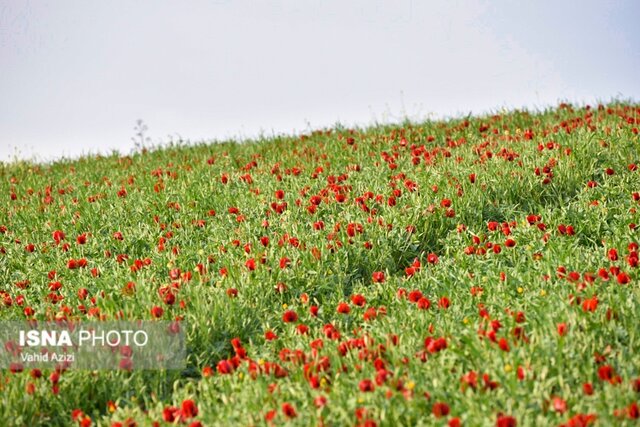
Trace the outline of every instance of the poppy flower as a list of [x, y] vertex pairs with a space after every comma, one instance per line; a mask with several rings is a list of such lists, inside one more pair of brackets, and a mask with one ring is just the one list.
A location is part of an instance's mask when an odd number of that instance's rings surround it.
[[419, 290], [414, 290], [408, 293], [408, 300], [413, 303], [417, 303], [423, 296], [422, 292]]
[[372, 274], [372, 279], [373, 283], [383, 283], [385, 280], [385, 276], [384, 272], [380, 271], [377, 271]]
[[427, 337], [425, 340], [424, 346], [429, 353], [436, 353], [443, 350], [447, 348], [447, 342], [444, 337], [436, 338], [431, 337]]
[[446, 403], [442, 402], [437, 402], [433, 404], [432, 408], [432, 412], [435, 417], [438, 418], [446, 416], [449, 414], [450, 410], [449, 406]]
[[178, 418], [179, 414], [179, 409], [176, 407], [165, 407], [163, 410], [162, 416], [164, 421], [169, 422], [173, 422]]
[[603, 365], [598, 368], [598, 377], [603, 381], [611, 381], [615, 375], [615, 371], [613, 369], [610, 365]]
[[628, 274], [624, 272], [621, 272], [617, 274], [616, 279], [618, 283], [618, 284], [623, 285], [627, 284], [630, 282], [630, 278]]
[[598, 303], [598, 299], [595, 295], [593, 297], [585, 299], [582, 304], [582, 308], [584, 312], [593, 312], [597, 309]]
[[351, 300], [354, 305], [361, 307], [365, 305], [366, 304], [366, 300], [364, 296], [360, 294], [354, 294], [353, 296], [352, 294]]
[[190, 399], [187, 399], [182, 402], [181, 407], [181, 414], [182, 418], [187, 419], [192, 418], [198, 415], [198, 410], [197, 406], [194, 401]]
[[155, 306], [151, 308], [151, 313], [152, 317], [157, 318], [159, 318], [163, 316], [164, 312], [163, 308], [159, 306]]
[[640, 417], [640, 408], [636, 402], [632, 402], [627, 408], [627, 415], [629, 419], [639, 419]]
[[363, 379], [365, 380], [360, 381], [359, 386], [360, 391], [363, 392], [370, 392], [374, 391], [375, 387], [372, 381], [368, 379]]
[[562, 414], [567, 411], [567, 404], [565, 400], [559, 397], [554, 397], [552, 400], [552, 406], [554, 411], [560, 414]]
[[283, 403], [282, 406], [282, 411], [284, 415], [288, 418], [295, 418], [297, 415], [297, 413], [294, 406], [289, 403]]
[[558, 335], [562, 336], [566, 335], [567, 331], [567, 327], [566, 323], [559, 323], [557, 326], [557, 331]]
[[314, 405], [317, 407], [315, 408], [320, 408], [324, 407], [327, 403], [327, 399], [326, 397], [321, 395], [322, 396], [317, 396], [314, 400]]
[[53, 240], [55, 241], [56, 245], [60, 244], [61, 241], [65, 239], [65, 233], [59, 230], [57, 230], [52, 233]]
[[343, 314], [347, 314], [350, 312], [350, 308], [348, 304], [344, 302], [342, 302], [338, 304], [336, 312]]
[[287, 268], [290, 264], [290, 259], [286, 257], [282, 257], [279, 262], [279, 266], [282, 270], [283, 269]]
[[517, 422], [515, 418], [511, 416], [500, 414], [497, 419], [496, 422], [496, 427], [517, 427]]
[[288, 323], [296, 322], [298, 320], [298, 316], [296, 312], [292, 310], [288, 310], [284, 312], [283, 317], [283, 322]]
[[426, 310], [430, 308], [431, 304], [430, 300], [427, 298], [423, 296], [417, 302], [417, 307], [422, 310]]

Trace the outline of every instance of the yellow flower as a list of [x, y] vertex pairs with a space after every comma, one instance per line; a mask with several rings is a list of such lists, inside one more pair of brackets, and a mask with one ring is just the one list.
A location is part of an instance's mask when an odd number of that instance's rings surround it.
[[517, 290], [518, 293], [522, 294], [524, 291], [525, 290], [521, 287], [518, 287]]
[[512, 370], [513, 369], [511, 365], [510, 364], [506, 364], [504, 367], [504, 371], [507, 373], [510, 373]]
[[465, 324], [468, 324], [469, 323], [469, 319], [465, 317], [463, 320], [464, 325]]
[[546, 296], [546, 292], [543, 288], [541, 291], [540, 289], [540, 296], [542, 296], [542, 297]]
[[288, 305], [285, 303], [282, 305], [283, 309], [287, 309]]
[[409, 381], [406, 385], [407, 389], [412, 390], [415, 388], [415, 383], [413, 381]]

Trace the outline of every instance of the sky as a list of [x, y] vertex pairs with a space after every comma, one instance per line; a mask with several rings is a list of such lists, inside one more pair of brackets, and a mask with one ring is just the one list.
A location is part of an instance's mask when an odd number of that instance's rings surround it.
[[144, 120], [152, 145], [174, 140], [207, 141], [298, 133], [334, 125], [356, 126], [494, 112], [507, 108], [541, 109], [564, 101], [595, 104], [615, 99], [640, 100], [640, 1], [610, 1], [400, 0], [281, 0], [266, 1], [220, 0], [179, 2], [162, 0], [56, 1], [0, 0], [0, 162], [18, 158], [44, 161], [92, 153], [131, 152], [137, 119]]

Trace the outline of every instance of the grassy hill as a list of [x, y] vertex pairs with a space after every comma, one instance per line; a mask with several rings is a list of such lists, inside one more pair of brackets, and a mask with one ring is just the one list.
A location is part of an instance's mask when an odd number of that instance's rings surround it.
[[638, 285], [638, 226], [640, 222], [640, 105], [616, 103], [583, 108], [564, 104], [542, 112], [516, 111], [489, 116], [359, 129], [331, 129], [297, 137], [280, 137], [258, 141], [162, 148], [129, 156], [92, 157], [45, 164], [2, 164], [0, 187], [0, 319], [158, 319], [183, 321], [187, 332], [188, 367], [180, 371], [43, 370], [1, 371], [0, 425], [196, 425], [456, 425], [606, 425], [630, 423], [639, 416], [640, 378], [640, 289]]

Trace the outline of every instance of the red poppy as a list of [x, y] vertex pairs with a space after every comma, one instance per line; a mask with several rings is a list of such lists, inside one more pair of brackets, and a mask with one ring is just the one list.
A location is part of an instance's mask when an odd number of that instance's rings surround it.
[[582, 308], [584, 312], [593, 312], [597, 309], [598, 303], [598, 299], [595, 295], [593, 297], [585, 299], [582, 304]]
[[365, 305], [366, 304], [366, 300], [364, 296], [360, 294], [354, 294], [353, 296], [352, 294], [351, 300], [354, 305], [361, 307]]
[[283, 403], [282, 406], [282, 411], [284, 415], [288, 418], [295, 418], [297, 415], [297, 413], [294, 407], [294, 406], [289, 403]]
[[628, 274], [624, 272], [621, 272], [617, 274], [616, 279], [619, 284], [622, 285], [628, 284], [630, 282], [630, 278]]
[[182, 418], [187, 419], [192, 418], [198, 415], [198, 410], [197, 406], [194, 401], [190, 399], [187, 399], [182, 402], [181, 407], [181, 412]]
[[65, 233], [59, 230], [57, 230], [52, 233], [52, 236], [56, 244], [60, 244], [61, 241], [65, 239]]
[[606, 381], [611, 381], [615, 374], [615, 372], [611, 366], [609, 365], [603, 365], [599, 367], [598, 372], [598, 376], [601, 380]]
[[417, 302], [417, 307], [422, 310], [425, 310], [430, 308], [431, 304], [430, 300], [427, 298], [423, 296]]
[[442, 337], [434, 339], [433, 337], [427, 337], [425, 340], [424, 345], [426, 349], [429, 353], [436, 353], [443, 350], [447, 348], [447, 343], [446, 338]]
[[176, 407], [165, 407], [163, 410], [163, 420], [167, 422], [174, 422], [178, 417], [179, 413], [179, 409]]
[[359, 388], [361, 392], [370, 392], [374, 391], [375, 387], [372, 381], [368, 379], [363, 379], [359, 384]]
[[515, 427], [517, 426], [517, 422], [515, 418], [511, 416], [500, 414], [497, 419], [496, 423], [496, 427]]
[[349, 314], [350, 310], [350, 308], [348, 304], [344, 302], [342, 302], [338, 304], [336, 312], [343, 314]]
[[216, 369], [218, 373], [223, 374], [229, 374], [233, 372], [234, 368], [232, 364], [227, 360], [220, 360], [217, 365]]
[[327, 398], [324, 396], [317, 396], [314, 400], [314, 404], [317, 408], [321, 408], [325, 406], [327, 403]]
[[296, 322], [298, 320], [298, 316], [296, 312], [292, 310], [288, 310], [284, 312], [283, 317], [283, 321], [286, 323]]
[[444, 417], [442, 416], [446, 416], [450, 413], [450, 409], [449, 407], [446, 403], [442, 402], [437, 402], [433, 404], [432, 411], [433, 415], [437, 418]]
[[565, 400], [559, 397], [554, 397], [552, 400], [552, 404], [553, 410], [561, 414], [562, 414], [567, 411], [567, 404]]
[[286, 257], [282, 257], [279, 262], [279, 266], [282, 270], [283, 269], [287, 268], [290, 264], [290, 259]]
[[375, 283], [383, 283], [385, 280], [385, 276], [384, 272], [380, 271], [377, 271], [372, 274], [372, 281]]
[[408, 300], [413, 303], [417, 303], [423, 296], [422, 292], [419, 290], [414, 290], [408, 293]]
[[566, 323], [559, 323], [557, 326], [557, 332], [560, 336], [564, 336], [567, 332], [567, 327]]
[[444, 297], [441, 297], [438, 303], [438, 306], [442, 309], [448, 309], [450, 305], [450, 301], [446, 296], [442, 296]]

